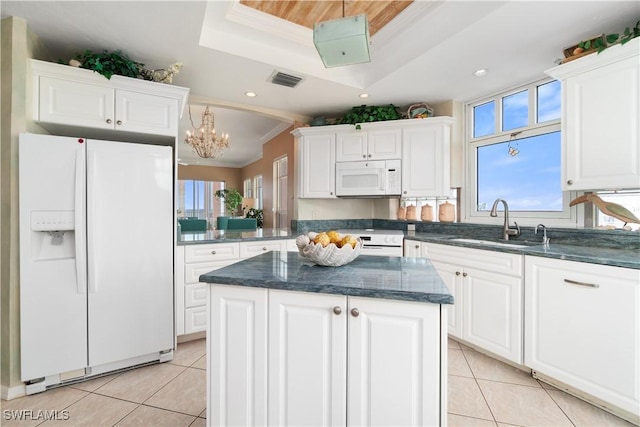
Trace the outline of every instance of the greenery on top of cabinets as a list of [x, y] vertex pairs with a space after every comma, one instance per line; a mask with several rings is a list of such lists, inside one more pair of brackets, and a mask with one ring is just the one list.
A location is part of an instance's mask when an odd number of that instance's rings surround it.
[[392, 104], [383, 106], [371, 106], [363, 105], [354, 107], [342, 117], [338, 120], [337, 124], [354, 124], [379, 121], [394, 120], [403, 118], [398, 108]]
[[226, 208], [226, 212], [228, 215], [235, 216], [242, 202], [243, 198], [240, 192], [236, 189], [231, 188], [227, 189], [217, 190], [214, 195], [219, 198], [223, 199]]
[[633, 39], [640, 36], [640, 22], [639, 20], [633, 28], [626, 27], [622, 34], [614, 33], [600, 36], [590, 40], [580, 42], [578, 46], [586, 51], [594, 48], [599, 53], [612, 45], [619, 43], [623, 45]]
[[73, 58], [81, 63], [80, 67], [92, 70], [99, 73], [108, 79], [114, 74], [128, 77], [137, 78], [140, 74], [140, 70], [143, 68], [144, 64], [132, 60], [125, 54], [119, 50], [111, 52], [105, 50], [100, 53], [95, 53], [90, 50], [86, 50], [85, 52], [76, 54]]

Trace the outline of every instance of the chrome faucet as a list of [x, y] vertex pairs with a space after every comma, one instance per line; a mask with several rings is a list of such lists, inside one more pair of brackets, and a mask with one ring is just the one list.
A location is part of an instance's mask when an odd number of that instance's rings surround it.
[[543, 234], [542, 243], [546, 249], [547, 248], [549, 247], [550, 240], [547, 236], [547, 227], [542, 224], [538, 224], [535, 229], [535, 233], [537, 236], [538, 230], [541, 228], [543, 230]]
[[504, 206], [504, 219], [503, 234], [502, 238], [505, 240], [509, 240], [509, 236], [517, 237], [520, 236], [520, 228], [516, 222], [514, 222], [516, 229], [510, 228], [508, 214], [509, 214], [508, 205], [506, 201], [502, 199], [496, 199], [491, 210], [490, 215], [492, 217], [497, 217], [497, 207], [499, 202], [502, 202]]

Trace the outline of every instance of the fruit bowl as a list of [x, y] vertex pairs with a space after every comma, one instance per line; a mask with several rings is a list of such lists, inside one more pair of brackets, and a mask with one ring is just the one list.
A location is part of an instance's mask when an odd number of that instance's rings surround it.
[[360, 238], [356, 238], [356, 246], [347, 245], [340, 247], [333, 243], [330, 243], [325, 246], [319, 243], [314, 243], [312, 239], [307, 235], [300, 235], [296, 240], [296, 245], [301, 256], [310, 261], [318, 265], [336, 267], [345, 265], [351, 262], [358, 257], [362, 248], [362, 242]]

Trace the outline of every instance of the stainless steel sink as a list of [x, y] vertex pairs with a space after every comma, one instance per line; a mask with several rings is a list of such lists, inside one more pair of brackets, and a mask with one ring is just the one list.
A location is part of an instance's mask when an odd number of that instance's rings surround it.
[[500, 242], [485, 240], [474, 239], [464, 238], [453, 238], [448, 241], [456, 242], [474, 244], [478, 245], [495, 246], [501, 247], [520, 248], [526, 248], [530, 246], [522, 244], [516, 243], [512, 243], [508, 241]]

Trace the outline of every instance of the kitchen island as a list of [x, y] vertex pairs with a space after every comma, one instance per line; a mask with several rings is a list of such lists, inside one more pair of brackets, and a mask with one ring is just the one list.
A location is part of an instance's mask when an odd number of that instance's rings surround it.
[[336, 268], [316, 266], [296, 253], [274, 251], [242, 261], [200, 276], [200, 281], [208, 283], [207, 372], [207, 422], [211, 425], [438, 425], [446, 423], [446, 377], [447, 363], [446, 304], [453, 304], [453, 297], [428, 259], [361, 256], [348, 265]]

